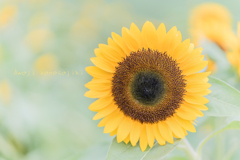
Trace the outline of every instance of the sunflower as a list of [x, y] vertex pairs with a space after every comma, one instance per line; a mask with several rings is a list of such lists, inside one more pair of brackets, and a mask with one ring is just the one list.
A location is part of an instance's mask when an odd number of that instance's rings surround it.
[[160, 145], [164, 145], [166, 141], [170, 143], [174, 143], [174, 138], [183, 138], [187, 135], [187, 131], [195, 132], [194, 121], [197, 117], [203, 116], [202, 110], [209, 109], [204, 105], [209, 101], [202, 96], [210, 94], [208, 79], [209, 72], [197, 73], [207, 66], [208, 61], [203, 61], [202, 48], [198, 48], [194, 49], [194, 45], [188, 39], [182, 42], [182, 36], [175, 26], [167, 32], [163, 23], [156, 29], [152, 23], [148, 21], [143, 25], [142, 31], [132, 22], [130, 29], [122, 28], [122, 36], [112, 32], [112, 38], [108, 38], [108, 45], [102, 44], [95, 51], [96, 57], [90, 59], [95, 66], [86, 67], [86, 71], [94, 78], [90, 82], [85, 85], [90, 91], [85, 92], [85, 96], [91, 98], [99, 98], [88, 107], [91, 111], [99, 112], [92, 118], [95, 120], [103, 118], [97, 126], [101, 127], [105, 126], [104, 133], [108, 133], [112, 136], [116, 135], [118, 143], [124, 141], [126, 144], [130, 142], [134, 147], [139, 140], [140, 149], [143, 151], [148, 147], [153, 147], [155, 138]]
[[229, 49], [231, 46], [232, 42], [234, 38], [234, 34], [232, 31], [232, 26], [231, 24], [232, 20], [230, 12], [223, 6], [219, 4], [213, 3], [205, 3], [203, 4], [198, 6], [193, 9], [191, 13], [190, 20], [190, 32], [193, 38], [194, 44], [197, 45], [202, 39], [207, 38], [212, 41], [216, 43], [221, 49], [225, 51]]

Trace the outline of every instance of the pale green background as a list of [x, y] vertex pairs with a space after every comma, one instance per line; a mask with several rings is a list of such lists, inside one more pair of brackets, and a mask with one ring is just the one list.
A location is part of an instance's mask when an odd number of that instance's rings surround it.
[[[92, 79], [85, 71], [85, 67], [92, 65], [90, 58], [94, 56], [94, 50], [101, 43], [106, 44], [107, 38], [111, 36], [111, 32], [121, 33], [121, 27], [127, 27], [128, 29], [133, 21], [140, 29], [146, 20], [151, 21], [157, 27], [161, 22], [165, 23], [167, 30], [176, 25], [181, 32], [184, 39], [189, 38], [189, 22], [190, 10], [194, 7], [204, 2], [199, 0], [186, 0], [182, 1], [178, 0], [160, 1], [161, 0], [142, 1], [136, 0], [126, 1], [115, 0], [101, 1], [93, 0], [91, 1], [75, 0], [36, 0], [0, 0], [0, 10], [9, 4], [14, 5], [18, 8], [17, 15], [6, 28], [0, 29], [0, 46], [2, 46], [0, 68], [0, 81], [7, 80], [10, 86], [12, 94], [10, 104], [6, 105], [0, 101], [0, 159], [46, 160], [76, 160], [80, 159], [87, 160], [100, 160], [105, 158], [112, 139], [109, 135], [103, 133], [103, 128], [96, 127], [99, 121], [93, 121], [92, 118], [95, 113], [88, 110], [88, 106], [95, 100], [83, 96], [87, 90], [83, 85]], [[14, 75], [14, 71], [30, 71], [34, 70], [34, 63], [38, 58], [46, 53], [52, 53], [57, 57], [59, 64], [57, 71], [69, 71], [76, 70], [80, 73], [79, 75], [61, 76], [26, 76]], [[239, 137], [235, 136], [240, 133], [235, 131], [231, 132], [229, 131], [213, 139], [203, 149], [205, 160], [222, 159], [230, 147], [235, 146], [240, 150], [237, 144], [240, 143]], [[197, 119], [199, 123], [196, 127], [197, 133], [190, 133], [187, 137], [195, 148], [201, 139], [213, 131], [216, 126], [220, 126], [223, 120], [219, 118], [203, 117]], [[38, 51], [34, 51], [25, 40], [30, 31], [38, 28], [46, 28], [50, 30], [52, 34], [52, 38]], [[232, 1], [223, 1], [214, 1], [226, 6], [232, 14], [233, 18], [233, 28], [236, 29], [237, 21], [240, 21], [240, 1], [236, 0]], [[48, 21], [34, 26], [30, 25], [31, 20], [38, 14], [46, 15]], [[171, 153], [166, 159], [185, 159], [186, 155], [179, 149]], [[76, 33], [71, 34], [71, 29], [75, 22], [85, 18], [84, 22], [92, 24], [89, 26], [82, 22]], [[233, 159], [238, 159], [239, 152], [234, 154]]]

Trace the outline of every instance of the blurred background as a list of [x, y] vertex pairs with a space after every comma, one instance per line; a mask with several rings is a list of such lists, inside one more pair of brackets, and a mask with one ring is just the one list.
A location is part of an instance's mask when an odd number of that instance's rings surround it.
[[[194, 7], [206, 1], [198, 0], [176, 0], [164, 1], [154, 0], [150, 1], [126, 0], [51, 0], [0, 0], [0, 126], [0, 160], [76, 160], [80, 159], [87, 160], [105, 159], [113, 137], [103, 133], [103, 128], [97, 127], [98, 121], [91, 120], [95, 113], [88, 110], [88, 106], [95, 100], [84, 97], [84, 93], [88, 90], [83, 86], [93, 78], [85, 72], [85, 67], [93, 65], [89, 59], [94, 56], [94, 50], [101, 43], [107, 44], [107, 38], [111, 36], [111, 31], [121, 35], [121, 27], [128, 27], [133, 21], [140, 29], [147, 20], [153, 22], [156, 28], [161, 22], [165, 23], [167, 30], [174, 26], [180, 30], [184, 39], [191, 37], [189, 30], [189, 18]], [[205, 159], [215, 159], [216, 153], [223, 159], [222, 155], [231, 154], [230, 158], [238, 157], [239, 144], [240, 140], [235, 136], [240, 133], [228, 131], [216, 137], [208, 143], [203, 150]], [[187, 137], [195, 148], [201, 139], [213, 131], [216, 126], [220, 126], [223, 120], [222, 118], [204, 117], [198, 118], [197, 133], [190, 133]], [[233, 23], [233, 30], [237, 30], [237, 23], [240, 19], [239, 0], [226, 1], [220, 0], [215, 2], [223, 5], [232, 13]], [[165, 158], [168, 159], [187, 159], [181, 149], [177, 149]], [[228, 153], [228, 148], [233, 148], [232, 153]], [[222, 147], [213, 147], [217, 145]]]

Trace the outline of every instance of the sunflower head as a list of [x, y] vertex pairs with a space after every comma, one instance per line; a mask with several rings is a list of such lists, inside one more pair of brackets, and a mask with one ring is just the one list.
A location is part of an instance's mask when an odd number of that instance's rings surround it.
[[208, 79], [209, 72], [197, 73], [205, 68], [208, 62], [203, 60], [205, 56], [201, 55], [202, 49], [198, 48], [194, 49], [194, 46], [189, 39], [182, 41], [181, 33], [174, 27], [167, 32], [163, 23], [156, 29], [152, 23], [147, 21], [143, 26], [141, 32], [135, 24], [131, 24], [130, 29], [122, 28], [122, 36], [112, 33], [112, 38], [108, 38], [108, 45], [100, 44], [99, 48], [95, 49], [95, 53], [96, 57], [90, 59], [95, 66], [86, 67], [86, 71], [94, 78], [90, 82], [85, 85], [90, 91], [85, 92], [85, 96], [91, 98], [100, 98], [89, 106], [89, 109], [98, 113], [93, 118], [94, 120], [102, 118], [98, 126], [104, 127], [104, 133], [110, 133], [111, 136], [117, 135], [117, 142], [124, 141], [126, 144], [130, 142], [134, 146], [139, 142], [141, 150], [144, 151], [147, 146], [153, 147], [155, 138], [161, 146], [167, 142], [173, 143], [173, 138], [183, 138], [187, 135], [187, 131], [196, 132], [192, 122], [198, 117], [204, 116], [200, 110], [208, 110], [205, 105], [208, 101], [204, 96], [210, 93]]
[[234, 34], [231, 30], [231, 15], [229, 11], [223, 6], [219, 4], [213, 3], [205, 3], [203, 4], [198, 6], [192, 10], [190, 19], [190, 23], [191, 29], [190, 31], [193, 37], [194, 41], [195, 44], [198, 45], [198, 41], [202, 39], [207, 38], [212, 41], [216, 43], [219, 47], [225, 51], [229, 49], [231, 46], [233, 40], [234, 42]]
[[222, 27], [231, 27], [231, 20], [232, 22], [231, 14], [228, 10], [227, 8], [226, 8], [222, 5], [215, 3], [205, 3], [203, 4], [198, 6], [193, 9], [192, 12], [190, 19], [190, 23], [192, 26], [203, 27], [208, 27], [217, 23], [222, 25]]

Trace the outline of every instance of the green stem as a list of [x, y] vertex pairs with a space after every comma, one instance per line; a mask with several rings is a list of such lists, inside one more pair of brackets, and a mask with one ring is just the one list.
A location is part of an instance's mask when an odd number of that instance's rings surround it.
[[202, 155], [201, 154], [202, 148], [207, 141], [208, 143], [208, 139], [209, 140], [216, 135], [222, 132], [223, 131], [225, 130], [223, 129], [221, 130], [220, 130], [211, 135], [208, 136], [204, 139], [202, 141], [198, 147], [197, 150], [198, 156]]
[[191, 145], [187, 139], [185, 139], [187, 138], [183, 139], [183, 141], [182, 141], [185, 146], [185, 150], [186, 152], [189, 156], [191, 160], [197, 160], [198, 158], [198, 156], [196, 152]]

